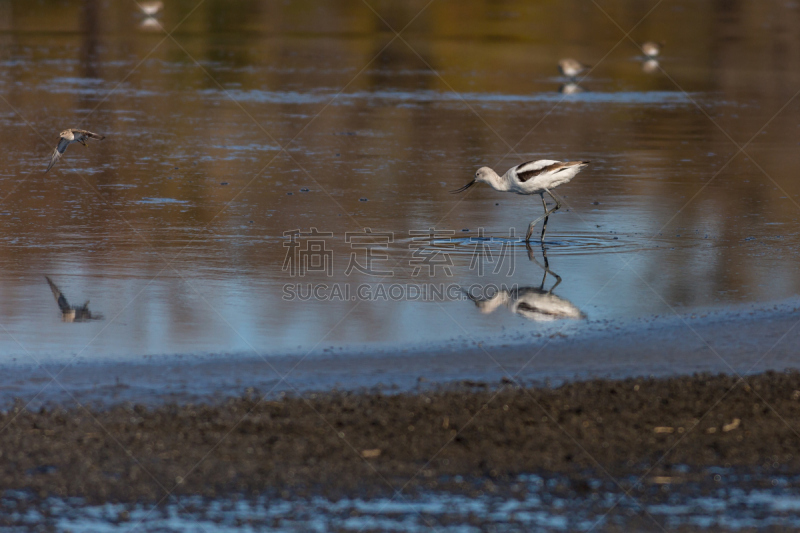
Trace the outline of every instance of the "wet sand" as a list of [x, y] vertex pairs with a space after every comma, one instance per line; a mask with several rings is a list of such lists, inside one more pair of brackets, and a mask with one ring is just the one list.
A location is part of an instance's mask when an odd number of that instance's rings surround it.
[[791, 496], [800, 484], [800, 375], [797, 371], [797, 301], [629, 321], [593, 321], [579, 331], [554, 325], [522, 339], [513, 334], [477, 344], [464, 337], [431, 349], [326, 351], [307, 355], [272, 358], [169, 356], [102, 364], [78, 361], [66, 368], [54, 363], [46, 367], [7, 366], [0, 380], [0, 507], [1, 525], [17, 528], [46, 523], [57, 529], [82, 529], [88, 522], [109, 529], [128, 522], [166, 531], [249, 523], [276, 531], [305, 531], [322, 522], [337, 530], [491, 529], [560, 531], [576, 529], [661, 531], [661, 527], [678, 530], [800, 527], [800, 501]]
[[[25, 505], [38, 506], [48, 497], [80, 497], [87, 503], [162, 503], [170, 501], [168, 494], [216, 499], [271, 494], [284, 499], [391, 496], [399, 488], [407, 495], [420, 491], [446, 491], [477, 497], [487, 491], [518, 492], [517, 477], [528, 473], [565, 479], [554, 491], [588, 496], [597, 489], [592, 480], [626, 491], [642, 485], [671, 485], [678, 491], [684, 482], [715, 483], [720, 477], [707, 474], [710, 466], [750, 475], [748, 484], [769, 486], [771, 476], [800, 473], [800, 441], [796, 427], [800, 414], [800, 372], [766, 373], [748, 377], [746, 381], [720, 374], [660, 379], [590, 380], [556, 387], [520, 387], [511, 383], [468, 383], [417, 393], [326, 392], [264, 401], [257, 393], [218, 404], [176, 404], [154, 407], [126, 404], [104, 409], [44, 409], [34, 413], [17, 406], [0, 415], [0, 491], [23, 491], [33, 496]], [[665, 496], [661, 490], [638, 492], [639, 501], [658, 501]]]

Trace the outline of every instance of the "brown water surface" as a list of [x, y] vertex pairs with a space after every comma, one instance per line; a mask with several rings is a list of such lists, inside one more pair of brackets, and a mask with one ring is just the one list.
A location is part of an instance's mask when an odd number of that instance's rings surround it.
[[[598, 321], [680, 313], [795, 297], [798, 291], [800, 131], [798, 3], [794, 2], [631, 1], [509, 1], [447, 0], [396, 2], [169, 2], [159, 19], [144, 19], [133, 2], [5, 2], [0, 5], [0, 137], [5, 155], [0, 177], [0, 361], [113, 359], [155, 354], [228, 353], [244, 356], [301, 353], [351, 345], [390, 346], [537, 335], [579, 331]], [[550, 218], [545, 248], [518, 243], [529, 221], [542, 213], [539, 197], [511, 196], [478, 186], [459, 196], [449, 194], [485, 165], [501, 171], [527, 159], [592, 160], [591, 166], [558, 190], [566, 207]], [[106, 140], [71, 146], [52, 171], [43, 173], [59, 132], [72, 126], [106, 134]], [[43, 276], [49, 275], [74, 306], [86, 301], [103, 319], [76, 323], [65, 321]], [[594, 66], [574, 94], [562, 94], [556, 62], [570, 56]], [[630, 30], [633, 41], [667, 41], [659, 65], [645, 65], [635, 44], [623, 36]], [[363, 234], [370, 227], [374, 261], [367, 274]], [[300, 235], [294, 249], [286, 232], [310, 233], [312, 227], [330, 237]], [[478, 306], [458, 289], [472, 287]]]

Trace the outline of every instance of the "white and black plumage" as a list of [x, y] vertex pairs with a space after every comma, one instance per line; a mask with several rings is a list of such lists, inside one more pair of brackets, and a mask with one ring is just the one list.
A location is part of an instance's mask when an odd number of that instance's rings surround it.
[[487, 314], [491, 313], [501, 306], [506, 306], [512, 312], [520, 315], [527, 319], [537, 321], [551, 321], [563, 319], [580, 319], [586, 317], [576, 306], [567, 300], [538, 287], [520, 287], [509, 290], [499, 290], [492, 298], [484, 299], [472, 299], [482, 314]]
[[[475, 178], [464, 186], [450, 192], [457, 193], [465, 191], [477, 183], [486, 183], [496, 190], [503, 192], [510, 192], [523, 195], [540, 194], [545, 214], [531, 222], [526, 235], [525, 242], [529, 242], [534, 226], [539, 220], [544, 219], [541, 241], [544, 241], [548, 219], [550, 215], [561, 207], [560, 201], [551, 190], [570, 181], [591, 162], [587, 161], [578, 161], [564, 162], [552, 160], [537, 160], [520, 164], [508, 170], [504, 175], [500, 176], [491, 168], [483, 167], [476, 172]], [[548, 193], [557, 204], [553, 209], [548, 210], [544, 198], [544, 193]]]
[[45, 173], [49, 171], [60, 158], [71, 143], [78, 142], [87, 147], [86, 141], [91, 138], [92, 139], [103, 140], [105, 136], [84, 130], [78, 129], [69, 129], [61, 132], [58, 144], [52, 154], [50, 162]]
[[642, 51], [646, 57], [651, 59], [655, 58], [659, 56], [664, 43], [662, 42], [647, 41], [641, 45]]
[[[545, 263], [544, 267], [534, 258], [532, 249], [528, 245], [528, 255], [531, 260], [544, 269], [544, 274], [539, 287], [523, 287], [500, 290], [489, 298], [478, 298], [465, 291], [468, 298], [473, 301], [482, 314], [488, 314], [503, 306], [507, 307], [510, 311], [527, 319], [537, 321], [551, 321], [563, 319], [582, 319], [587, 316], [570, 301], [553, 294], [554, 289], [562, 282], [561, 277], [550, 269], [545, 250], [542, 248]], [[544, 289], [548, 273], [557, 279], [555, 283], [548, 291]]]
[[561, 74], [570, 78], [574, 79], [583, 72], [590, 68], [590, 67], [581, 63], [574, 59], [569, 58], [558, 61], [558, 67]]
[[45, 276], [46, 279], [62, 314], [62, 320], [66, 322], [73, 322], [97, 319], [101, 319], [102, 315], [92, 315], [89, 309], [89, 301], [87, 300], [82, 306], [76, 307], [70, 305], [66, 298], [60, 290], [48, 276]]

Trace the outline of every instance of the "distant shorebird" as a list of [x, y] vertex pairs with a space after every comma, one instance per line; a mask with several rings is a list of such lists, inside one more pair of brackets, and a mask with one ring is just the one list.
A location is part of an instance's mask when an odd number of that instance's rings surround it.
[[85, 130], [75, 129], [68, 129], [60, 133], [60, 138], [57, 146], [53, 152], [49, 165], [45, 173], [49, 171], [60, 158], [71, 143], [78, 142], [85, 146], [89, 146], [85, 143], [89, 138], [101, 140], [105, 138], [105, 136], [90, 132]]
[[561, 74], [570, 78], [573, 79], [575, 78], [590, 67], [581, 63], [576, 60], [572, 59], [563, 59], [558, 62], [558, 67]]
[[[475, 178], [464, 186], [449, 192], [458, 193], [465, 191], [477, 183], [486, 183], [497, 191], [514, 193], [524, 195], [538, 194], [541, 198], [545, 214], [531, 222], [526, 235], [525, 242], [529, 242], [534, 226], [539, 220], [544, 219], [540, 241], [544, 241], [548, 219], [550, 215], [561, 207], [560, 201], [551, 190], [561, 185], [568, 182], [589, 164], [589, 161], [581, 161], [563, 162], [552, 160], [538, 160], [524, 163], [511, 168], [503, 176], [499, 176], [495, 171], [487, 167], [480, 168], [476, 173]], [[545, 192], [549, 194], [557, 204], [552, 210], [548, 210], [544, 198]]]
[[641, 45], [642, 51], [646, 57], [651, 59], [656, 57], [660, 55], [661, 50], [665, 43], [661, 42], [647, 41]]
[[88, 300], [81, 306], [77, 307], [71, 306], [64, 295], [49, 277], [45, 276], [62, 314], [62, 320], [66, 322], [72, 322], [89, 320], [102, 318], [102, 315], [92, 315], [88, 307], [90, 302]]
[[149, 17], [153, 17], [161, 12], [164, 6], [163, 2], [159, 1], [153, 1], [149, 2], [138, 2], [139, 7], [143, 14]]

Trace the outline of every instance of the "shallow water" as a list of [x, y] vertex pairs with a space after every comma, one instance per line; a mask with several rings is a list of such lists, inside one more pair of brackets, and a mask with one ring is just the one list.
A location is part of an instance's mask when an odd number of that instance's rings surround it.
[[[0, 362], [134, 359], [149, 354], [229, 353], [231, 357], [323, 352], [332, 346], [442, 343], [458, 337], [476, 342], [492, 335], [537, 332], [559, 321], [578, 334], [585, 323], [776, 301], [798, 293], [800, 183], [796, 180], [800, 75], [784, 66], [796, 62], [800, 41], [792, 23], [800, 16], [797, 3], [668, 1], [657, 6], [632, 33], [634, 40], [667, 40], [660, 68], [647, 73], [638, 52], [603, 11], [627, 31], [647, 15], [650, 4], [566, 2], [378, 2], [372, 6], [385, 23], [362, 1], [268, 4], [210, 1], [168, 5], [159, 21], [175, 34], [169, 39], [129, 4], [112, 2], [4, 3], [0, 9], [2, 139], [6, 164], [0, 174]], [[484, 164], [501, 171], [526, 159], [591, 159], [591, 166], [557, 191], [566, 207], [550, 218], [545, 246], [528, 249], [518, 241], [530, 220], [541, 213], [541, 201], [476, 187], [461, 196], [449, 195]], [[108, 135], [104, 141], [72, 146], [50, 174], [42, 174], [60, 130], [80, 126]], [[562, 94], [555, 64], [564, 55], [596, 66], [575, 94]], [[43, 276], [49, 275], [74, 306], [90, 300], [90, 310], [103, 318], [75, 324], [64, 321]], [[294, 249], [287, 232], [313, 229], [331, 236], [300, 236]], [[493, 300], [477, 306], [459, 288], [469, 288], [477, 300]], [[369, 275], [363, 272], [370, 245], [374, 260]], [[365, 227], [376, 233], [365, 246]]]
[[[293, 500], [276, 497], [242, 498], [210, 501], [195, 497], [172, 498], [163, 506], [109, 504], [84, 506], [80, 499], [64, 500], [51, 497], [34, 508], [30, 495], [9, 492], [0, 502], [9, 523], [21, 527], [46, 523], [60, 530], [109, 531], [144, 529], [164, 531], [219, 531], [238, 530], [245, 525], [254, 530], [279, 532], [314, 531], [430, 531], [476, 532], [481, 531], [593, 531], [616, 530], [661, 531], [679, 528], [686, 531], [739, 531], [774, 527], [793, 528], [800, 526], [800, 500], [790, 489], [798, 483], [794, 477], [775, 476], [758, 486], [751, 475], [736, 475], [728, 469], [711, 469], [696, 476], [708, 478], [701, 482], [673, 477], [630, 478], [621, 482], [631, 487], [628, 496], [610, 481], [590, 479], [576, 485], [568, 478], [522, 475], [506, 486], [497, 487], [491, 482], [477, 482], [457, 477], [442, 482], [463, 486], [462, 490], [474, 485], [470, 495], [437, 491], [425, 491], [418, 494], [368, 499], [343, 498], [333, 501], [320, 497]], [[675, 466], [685, 474], [690, 468]]]

